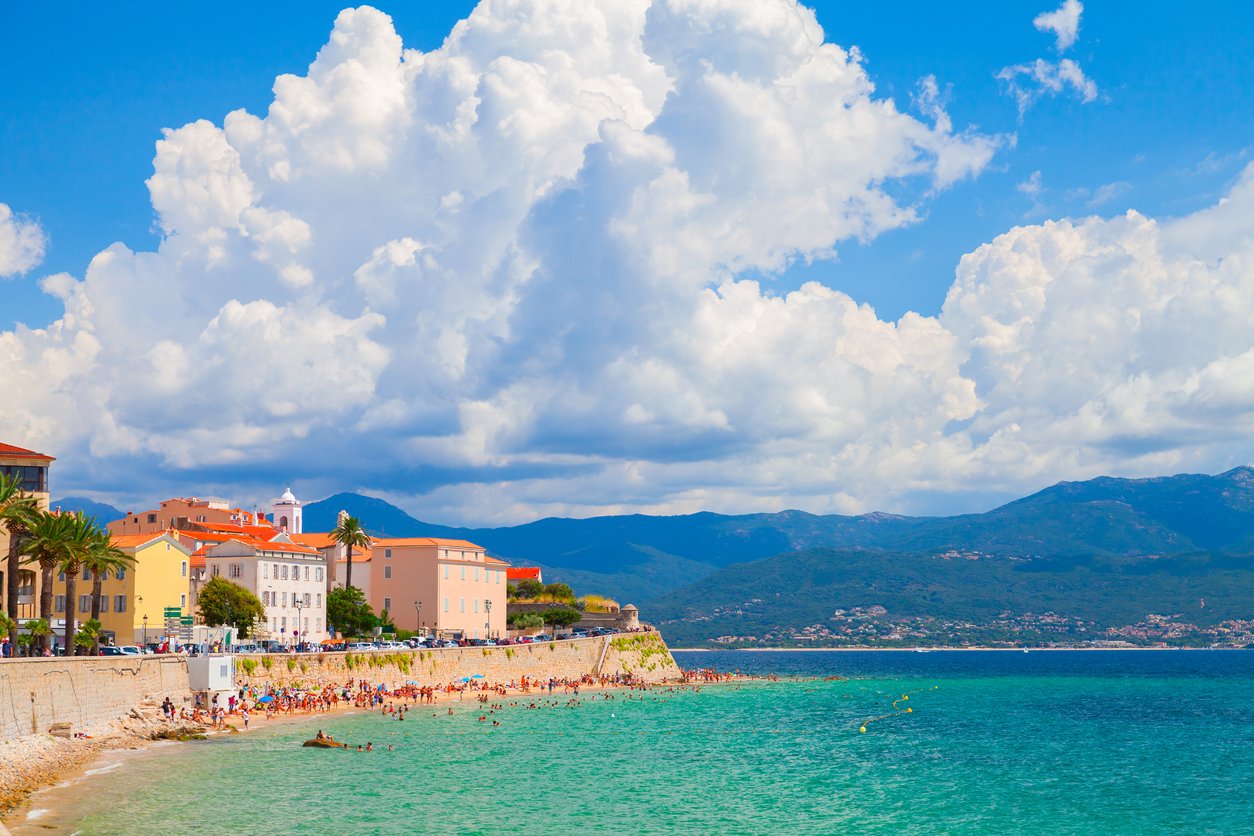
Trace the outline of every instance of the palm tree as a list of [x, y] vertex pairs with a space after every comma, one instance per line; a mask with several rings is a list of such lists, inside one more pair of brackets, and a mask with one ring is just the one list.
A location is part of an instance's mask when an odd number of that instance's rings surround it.
[[29, 525], [25, 550], [28, 563], [39, 563], [42, 577], [39, 616], [50, 623], [53, 616], [54, 581], [56, 570], [61, 564], [70, 546], [75, 524], [72, 515], [46, 512], [37, 512]]
[[352, 549], [356, 546], [365, 547], [371, 544], [371, 538], [362, 527], [359, 518], [347, 516], [341, 519], [336, 528], [330, 532], [331, 538], [345, 548], [346, 560], [345, 588], [351, 587]]
[[[15, 628], [16, 624], [5, 611], [0, 610], [0, 634], [4, 634], [7, 637], [11, 630], [11, 627]], [[10, 643], [9, 650], [11, 656], [16, 656], [16, 645]]]
[[[92, 540], [83, 565], [91, 574], [93, 583], [91, 601], [91, 618], [98, 626], [101, 607], [102, 585], [105, 576], [110, 572], [116, 573], [135, 565], [135, 559], [115, 545], [109, 532], [104, 529], [98, 529]], [[97, 630], [93, 638], [92, 655], [99, 653], [99, 644], [100, 634]]]
[[9, 541], [6, 570], [6, 583], [8, 630], [11, 646], [16, 650], [18, 629], [17, 622], [19, 611], [18, 607], [20, 560], [23, 538], [32, 517], [38, 509], [35, 499], [22, 490], [19, 478], [0, 475], [0, 525], [8, 531]]
[[88, 519], [80, 511], [68, 516], [71, 521], [68, 534], [66, 547], [58, 567], [65, 578], [66, 609], [65, 618], [64, 643], [67, 655], [72, 655], [76, 647], [74, 640], [74, 626], [77, 613], [76, 582], [99, 531], [94, 517]]
[[48, 638], [54, 633], [49, 623], [46, 619], [40, 618], [27, 621], [27, 628], [33, 644], [38, 641], [39, 647], [38, 653], [41, 653], [48, 648]]

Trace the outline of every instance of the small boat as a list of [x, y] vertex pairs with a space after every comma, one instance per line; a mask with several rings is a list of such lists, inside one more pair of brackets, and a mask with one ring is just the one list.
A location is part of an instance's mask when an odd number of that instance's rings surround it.
[[304, 747], [326, 748], [346, 748], [348, 744], [328, 739], [316, 739], [306, 740], [303, 744]]

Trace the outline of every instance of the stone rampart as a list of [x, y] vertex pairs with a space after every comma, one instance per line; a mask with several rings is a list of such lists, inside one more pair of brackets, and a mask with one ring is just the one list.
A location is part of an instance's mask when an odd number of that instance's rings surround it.
[[168, 695], [177, 700], [188, 693], [187, 663], [181, 656], [156, 656], [6, 659], [0, 663], [0, 740], [7, 740], [31, 734], [48, 732], [53, 725], [68, 723], [76, 730], [121, 718], [132, 708], [149, 701], [158, 703]]
[[[630, 673], [640, 681], [656, 682], [679, 677], [680, 671], [658, 632], [645, 632], [515, 646], [339, 653], [277, 654], [236, 657], [237, 678], [254, 686], [331, 683], [363, 678], [372, 682], [398, 684], [412, 680], [424, 685], [441, 685], [480, 673], [487, 682], [505, 683], [527, 677], [533, 680]], [[174, 655], [149, 656], [9, 659], [0, 662], [0, 741], [49, 731], [53, 725], [69, 723], [74, 730], [122, 718], [130, 709], [145, 703], [156, 704], [169, 695], [180, 707], [189, 694], [187, 658]]]
[[440, 685], [481, 674], [486, 682], [505, 683], [527, 677], [534, 680], [552, 677], [576, 679], [584, 675], [631, 673], [638, 681], [655, 682], [677, 678], [680, 672], [659, 634], [648, 632], [522, 645], [421, 650], [240, 656], [236, 667], [237, 677], [255, 687], [342, 683], [351, 678], [380, 683], [400, 684], [411, 680], [422, 685]]

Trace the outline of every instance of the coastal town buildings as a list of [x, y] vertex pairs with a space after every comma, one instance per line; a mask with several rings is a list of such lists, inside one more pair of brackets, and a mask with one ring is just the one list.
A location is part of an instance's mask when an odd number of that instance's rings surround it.
[[[168, 532], [157, 534], [112, 535], [112, 543], [136, 561], [132, 567], [108, 574], [103, 578], [100, 606], [100, 621], [105, 635], [117, 644], [138, 644], [159, 639], [165, 632], [165, 610], [175, 608], [186, 614], [189, 610], [189, 581], [191, 550]], [[90, 617], [93, 579], [89, 570], [84, 569], [76, 584], [76, 615], [79, 626]], [[64, 575], [59, 575], [54, 584], [53, 628], [63, 628], [66, 608]]]
[[[294, 542], [317, 549], [323, 554], [328, 564], [328, 578], [327, 591], [344, 586], [344, 578], [346, 574], [346, 563], [345, 548], [327, 532], [314, 532], [289, 535]], [[370, 563], [373, 557], [373, 548], [369, 546], [357, 546], [352, 549], [353, 571], [352, 584], [362, 591], [364, 599], [371, 601], [371, 588]]]
[[170, 529], [184, 529], [195, 523], [213, 525], [268, 526], [267, 522], [261, 512], [232, 507], [226, 500], [189, 498], [174, 498], [161, 502], [158, 508], [140, 512], [128, 512], [122, 519], [108, 522], [108, 530], [114, 534], [145, 534], [156, 533]]
[[280, 533], [267, 541], [242, 534], [206, 549], [204, 554], [207, 576], [223, 578], [253, 592], [265, 607], [266, 622], [257, 628], [257, 637], [291, 643], [297, 641], [320, 641], [327, 637], [326, 611], [327, 571], [326, 559], [317, 549], [294, 543], [287, 534]]
[[[40, 508], [47, 511], [49, 504], [49, 472], [53, 457], [28, 449], [0, 442], [0, 474], [19, 480], [21, 489], [35, 498]], [[9, 535], [4, 527], [0, 525], [0, 610], [10, 612], [10, 594], [16, 594], [16, 615], [19, 620], [37, 617], [40, 583], [39, 573], [35, 567], [22, 566], [17, 573], [16, 592], [10, 590], [11, 579], [7, 575], [8, 569], [7, 562], [3, 559], [9, 552]]]
[[[386, 609], [398, 628], [446, 637], [486, 638], [506, 635], [506, 562], [487, 555], [484, 548], [465, 540], [420, 538], [380, 538], [375, 540], [369, 572], [371, 593], [368, 600], [376, 612]], [[354, 582], [356, 586], [357, 569], [354, 565]]]

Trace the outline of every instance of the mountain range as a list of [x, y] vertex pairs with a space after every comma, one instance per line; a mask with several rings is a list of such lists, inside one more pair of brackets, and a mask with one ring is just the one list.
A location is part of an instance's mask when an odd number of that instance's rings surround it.
[[[1215, 476], [1191, 474], [1141, 479], [1103, 477], [1081, 482], [1063, 482], [984, 513], [942, 517], [912, 517], [878, 513], [855, 516], [817, 515], [795, 510], [749, 515], [694, 514], [671, 516], [627, 515], [581, 519], [549, 518], [516, 526], [489, 528], [452, 527], [421, 521], [381, 499], [345, 492], [305, 506], [306, 531], [330, 530], [340, 509], [360, 518], [369, 532], [386, 536], [429, 536], [467, 539], [516, 564], [542, 566], [546, 581], [566, 581], [580, 591], [596, 592], [650, 607], [689, 640], [708, 638], [724, 628], [709, 613], [737, 610], [755, 589], [779, 593], [780, 608], [756, 621], [761, 628], [790, 619], [803, 621], [834, 606], [896, 606], [921, 616], [984, 616], [1007, 607], [1041, 612], [1066, 606], [1078, 619], [1106, 614], [1113, 619], [1169, 609], [1211, 591], [1209, 616], [1254, 617], [1254, 573], [1245, 557], [1254, 553], [1254, 468], [1240, 467]], [[803, 600], [793, 600], [800, 589], [809, 590]], [[820, 607], [811, 614], [805, 601]]]

